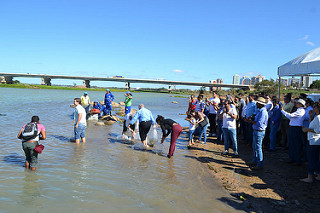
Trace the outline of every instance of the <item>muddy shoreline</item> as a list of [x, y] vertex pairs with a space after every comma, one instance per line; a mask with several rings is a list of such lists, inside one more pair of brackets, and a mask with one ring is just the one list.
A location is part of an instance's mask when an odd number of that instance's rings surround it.
[[[231, 154], [227, 156], [221, 155], [224, 150], [223, 142], [219, 142], [215, 137], [208, 137], [207, 146], [197, 143], [190, 150], [195, 160], [199, 161], [206, 167], [213, 177], [217, 179], [232, 196], [241, 202], [242, 209], [249, 212], [320, 212], [320, 181], [309, 184], [298, 180], [307, 176], [307, 162], [299, 167], [285, 163], [288, 159], [288, 150], [278, 150], [275, 152], [266, 152], [264, 149], [264, 169], [260, 171], [253, 171], [246, 165], [252, 160], [252, 148], [243, 140], [238, 139], [239, 158], [235, 158]], [[225, 202], [237, 206], [238, 204], [231, 200]]]

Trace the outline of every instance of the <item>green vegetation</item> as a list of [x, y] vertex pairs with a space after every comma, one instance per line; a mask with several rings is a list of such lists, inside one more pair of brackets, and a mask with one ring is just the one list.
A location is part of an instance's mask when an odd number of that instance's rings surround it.
[[[104, 91], [107, 89], [105, 88], [86, 88], [82, 87], [64, 86], [54, 86], [38, 85], [26, 84], [22, 84], [18, 82], [14, 82], [14, 84], [0, 84], [0, 88], [16, 88], [35, 89], [47, 89], [66, 90], [73, 90], [92, 91]], [[162, 88], [143, 88], [139, 89], [136, 89], [131, 91], [137, 92], [141, 92], [160, 93], [168, 93], [168, 89]], [[186, 89], [180, 89], [178, 90], [173, 90], [172, 89], [171, 94], [185, 94], [187, 95], [192, 94], [192, 90]], [[114, 92], [124, 92], [127, 90], [119, 88], [109, 87], [107, 88], [111, 89]]]

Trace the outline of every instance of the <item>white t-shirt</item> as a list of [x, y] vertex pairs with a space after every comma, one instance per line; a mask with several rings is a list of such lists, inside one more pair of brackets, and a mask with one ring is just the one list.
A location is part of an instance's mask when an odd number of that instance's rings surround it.
[[[195, 118], [191, 120], [191, 122], [189, 122], [189, 130], [195, 130], [196, 129], [196, 124], [195, 123], [198, 121]], [[194, 123], [194, 124], [191, 124]], [[192, 122], [192, 123], [191, 123]]]
[[[222, 128], [235, 129], [236, 129], [236, 119], [233, 118], [229, 115], [225, 113], [223, 115], [223, 124]], [[229, 112], [234, 115], [237, 115], [237, 112], [235, 108], [231, 108]]]
[[75, 124], [77, 123], [79, 115], [79, 113], [82, 113], [82, 115], [81, 119], [79, 123], [80, 123], [86, 126], [86, 112], [84, 108], [80, 105], [78, 105], [75, 109], [74, 114], [74, 118]]
[[318, 115], [310, 122], [309, 127], [309, 128], [314, 130], [316, 133], [317, 134], [310, 132], [308, 132], [308, 136], [309, 144], [312, 145], [320, 145], [320, 115]]
[[[210, 102], [209, 109], [209, 114], [217, 114], [217, 112], [212, 104]], [[218, 98], [210, 98], [209, 101], [214, 103], [215, 104], [219, 104], [220, 103], [220, 99]]]

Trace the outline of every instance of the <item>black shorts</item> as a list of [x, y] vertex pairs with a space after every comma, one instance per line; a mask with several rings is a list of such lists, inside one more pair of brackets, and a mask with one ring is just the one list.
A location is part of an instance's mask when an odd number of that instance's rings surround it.
[[[126, 119], [123, 124], [123, 132], [125, 132], [129, 129], [128, 128], [126, 125]], [[135, 124], [129, 126], [132, 126], [130, 128], [133, 130], [135, 130]]]
[[152, 124], [152, 123], [151, 119], [150, 121], [144, 121], [139, 123], [139, 134], [142, 142], [143, 141], [146, 139], [146, 138]]

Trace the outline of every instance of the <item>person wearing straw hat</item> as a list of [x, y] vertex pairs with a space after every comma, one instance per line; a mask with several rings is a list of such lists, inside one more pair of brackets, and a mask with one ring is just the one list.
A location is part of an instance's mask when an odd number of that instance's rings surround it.
[[305, 111], [304, 106], [305, 108], [305, 101], [302, 99], [298, 99], [296, 103], [297, 109], [298, 110], [292, 113], [289, 113], [283, 110], [282, 106], [280, 106], [280, 109], [283, 115], [290, 119], [289, 125], [288, 136], [289, 153], [290, 161], [287, 163], [291, 163], [297, 166], [301, 166], [301, 155], [303, 139], [303, 134], [302, 130], [304, 118]]
[[265, 135], [265, 131], [268, 123], [268, 113], [266, 107], [266, 102], [264, 98], [263, 97], [259, 97], [256, 101], [257, 111], [257, 113], [254, 119], [255, 120], [247, 120], [247, 122], [252, 123], [253, 135], [252, 141], [253, 153], [253, 158], [252, 163], [249, 164], [253, 170], [259, 170], [263, 169], [263, 161], [262, 142], [263, 140]]

